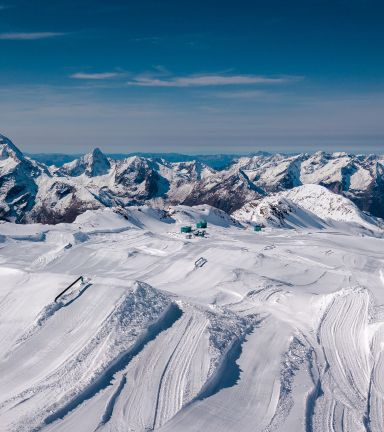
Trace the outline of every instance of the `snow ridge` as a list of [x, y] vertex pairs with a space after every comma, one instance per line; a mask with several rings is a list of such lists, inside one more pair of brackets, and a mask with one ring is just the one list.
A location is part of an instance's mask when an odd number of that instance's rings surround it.
[[[168, 298], [146, 284], [137, 282], [132, 290], [125, 292], [115, 305], [113, 310], [105, 320], [89, 342], [51, 374], [35, 385], [4, 403], [3, 406], [20, 401], [38, 392], [46, 395], [46, 399], [32, 417], [23, 417], [12, 427], [16, 430], [23, 431], [39, 429], [43, 423], [48, 424], [60, 417], [76, 405], [76, 399], [97, 380], [103, 377], [109, 369], [138, 344], [150, 327], [167, 312], [171, 304]], [[60, 395], [56, 396], [54, 404], [50, 402], [48, 394], [59, 391]], [[43, 324], [46, 329], [50, 318], [46, 318]], [[54, 416], [49, 416], [50, 412], [55, 412]], [[57, 312], [60, 308], [56, 308], [53, 312]], [[54, 318], [52, 312], [50, 319]]]

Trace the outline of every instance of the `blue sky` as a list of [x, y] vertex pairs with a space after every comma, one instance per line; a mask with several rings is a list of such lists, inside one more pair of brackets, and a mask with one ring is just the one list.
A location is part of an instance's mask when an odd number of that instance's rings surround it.
[[195, 153], [248, 153], [259, 150], [287, 152], [342, 151], [357, 153], [384, 152], [384, 2], [376, 0], [294, 0], [178, 1], [164, 0], [116, 1], [45, 1], [0, 0], [0, 133], [7, 136], [24, 152], [50, 152], [83, 153], [97, 146], [103, 151], [127, 153], [137, 151]]

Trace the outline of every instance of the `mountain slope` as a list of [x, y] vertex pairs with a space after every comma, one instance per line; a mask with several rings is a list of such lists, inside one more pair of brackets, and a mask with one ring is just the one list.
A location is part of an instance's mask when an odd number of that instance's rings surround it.
[[233, 217], [241, 222], [247, 222], [256, 225], [273, 226], [283, 228], [313, 228], [322, 229], [326, 227], [337, 225], [337, 222], [347, 223], [351, 226], [357, 226], [371, 230], [381, 231], [382, 221], [376, 218], [365, 215], [353, 202], [346, 198], [339, 195], [335, 194], [324, 187], [317, 185], [304, 185], [292, 189], [288, 191], [284, 191], [273, 194], [260, 200], [253, 201], [246, 204], [240, 209], [232, 214]]
[[[383, 232], [363, 229], [356, 222], [322, 219], [293, 201], [307, 203], [314, 212], [316, 200], [324, 202], [322, 212], [339, 197], [321, 187], [302, 186], [291, 191], [290, 199], [279, 194], [264, 197], [263, 203], [278, 206], [287, 229], [278, 229], [272, 221], [260, 232], [245, 230], [223, 212], [206, 205], [193, 207], [175, 206], [166, 211], [143, 206], [85, 211], [72, 224], [46, 225], [37, 224], [21, 225], [0, 221], [0, 430], [6, 432], [101, 432], [122, 431], [197, 432], [298, 432], [306, 429], [316, 432], [384, 431], [384, 345]], [[208, 221], [206, 236], [186, 238], [180, 227], [204, 219]], [[80, 276], [84, 277], [56, 300], [58, 295]], [[341, 197], [341, 204], [355, 211], [354, 205]], [[336, 207], [333, 217], [347, 216]]]
[[232, 169], [226, 171], [222, 171], [201, 181], [194, 184], [192, 189], [182, 204], [189, 205], [208, 204], [230, 213], [238, 209], [247, 202], [254, 199], [262, 197], [265, 192], [253, 184], [242, 170]]

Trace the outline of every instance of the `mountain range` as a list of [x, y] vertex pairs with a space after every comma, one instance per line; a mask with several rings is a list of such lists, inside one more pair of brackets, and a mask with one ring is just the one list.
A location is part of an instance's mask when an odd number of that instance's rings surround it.
[[[218, 169], [228, 164], [234, 159], [242, 157], [242, 155], [229, 155], [225, 154], [207, 155], [194, 155], [194, 156], [175, 153], [143, 153], [140, 152], [136, 153], [131, 153], [125, 154], [117, 153], [111, 154], [106, 152], [106, 156], [112, 159], [122, 160], [133, 156], [137, 156], [145, 158], [160, 158], [170, 162], [181, 162], [196, 161], [201, 162], [211, 167]], [[75, 154], [71, 155], [63, 154], [51, 154], [39, 153], [37, 154], [25, 153], [26, 156], [50, 166], [55, 165], [56, 167], [60, 167], [66, 163], [71, 162], [76, 159], [80, 158], [84, 154]], [[257, 152], [257, 154], [263, 155], [267, 155], [270, 153], [264, 152]]]
[[173, 162], [160, 155], [146, 157], [137, 155], [121, 158], [108, 157], [97, 148], [90, 153], [65, 163], [60, 166], [50, 165], [25, 155], [7, 138], [0, 134], [0, 218], [18, 223], [29, 223], [36, 222], [52, 224], [74, 221], [78, 215], [88, 210], [108, 207], [140, 205], [144, 204], [163, 209], [176, 204], [193, 205], [208, 204], [232, 214], [252, 202], [252, 206], [268, 196], [308, 184], [323, 186], [335, 194], [349, 199], [362, 211], [380, 218], [384, 217], [384, 155], [355, 155], [344, 153], [332, 153], [318, 152], [314, 154], [284, 155], [259, 152], [245, 157], [226, 156], [225, 165], [219, 168], [211, 166], [196, 159]]

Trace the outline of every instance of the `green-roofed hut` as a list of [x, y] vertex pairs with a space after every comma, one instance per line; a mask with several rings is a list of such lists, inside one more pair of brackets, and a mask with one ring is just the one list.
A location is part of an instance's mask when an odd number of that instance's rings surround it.
[[205, 220], [203, 221], [199, 221], [197, 224], [197, 228], [207, 228], [207, 221]]

